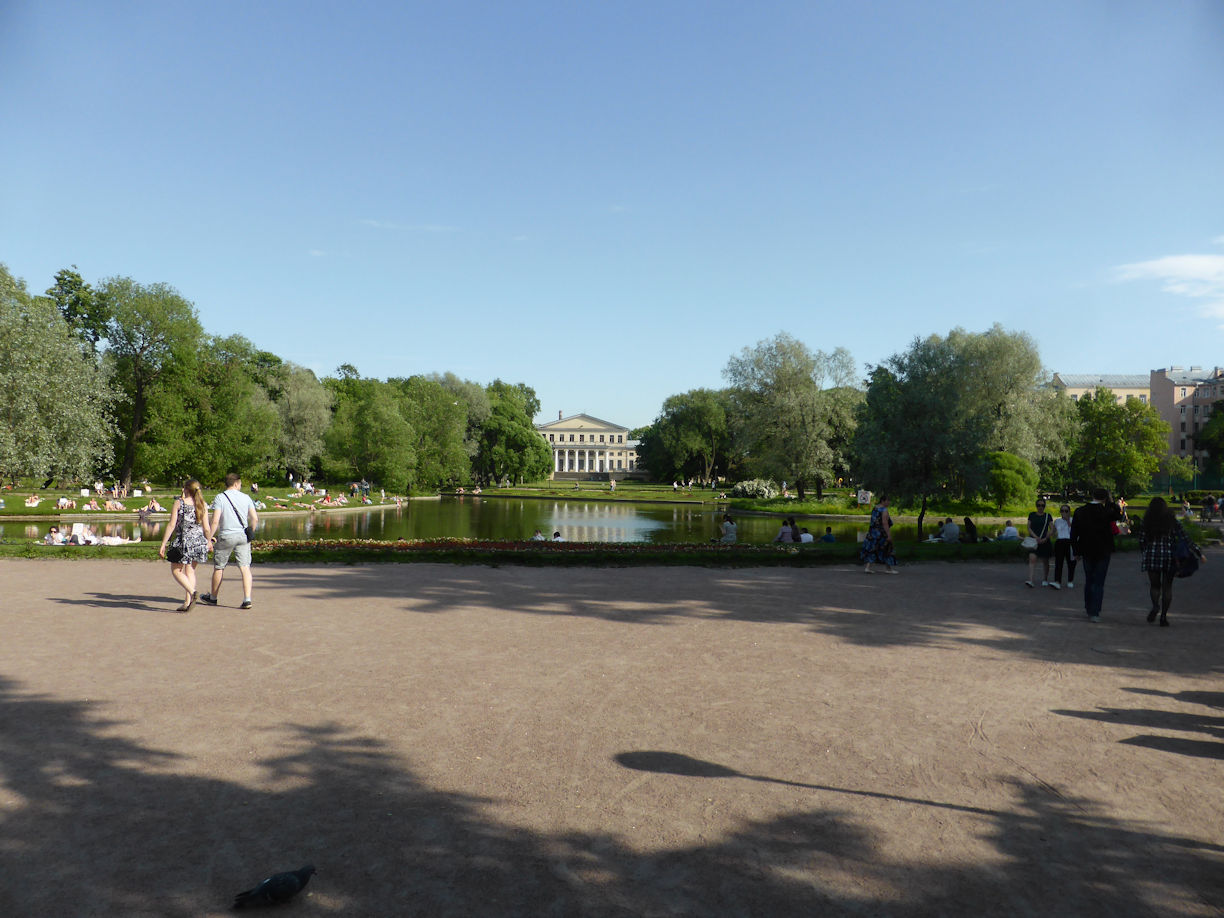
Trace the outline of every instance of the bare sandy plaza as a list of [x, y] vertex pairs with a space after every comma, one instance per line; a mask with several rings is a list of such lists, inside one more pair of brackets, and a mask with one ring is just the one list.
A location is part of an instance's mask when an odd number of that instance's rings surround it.
[[284, 915], [404, 916], [1224, 915], [1224, 556], [1217, 552], [1194, 578], [1177, 582], [1170, 629], [1146, 625], [1147, 589], [1135, 555], [1117, 555], [1107, 585], [1103, 624], [1084, 621], [1079, 591], [1025, 590], [1021, 564], [927, 564], [867, 577], [857, 568], [776, 569], [467, 567], [430, 564], [255, 566], [255, 609], [240, 613], [238, 584], [226, 581], [220, 605], [175, 615], [178, 598], [165, 565], [143, 562], [3, 560], [0, 572], [0, 916], [193, 916], [226, 914], [232, 895], [270, 873], [314, 862], [319, 872]]

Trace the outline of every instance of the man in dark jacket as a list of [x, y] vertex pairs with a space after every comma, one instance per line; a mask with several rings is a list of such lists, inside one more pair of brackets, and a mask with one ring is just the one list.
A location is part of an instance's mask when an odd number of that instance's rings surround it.
[[1114, 547], [1113, 523], [1120, 518], [1120, 512], [1116, 504], [1110, 503], [1108, 493], [1103, 487], [1093, 490], [1092, 501], [1076, 510], [1072, 519], [1071, 532], [1072, 549], [1082, 564], [1084, 580], [1084, 593], [1085, 611], [1090, 621], [1099, 623], [1104, 591], [1104, 585]]

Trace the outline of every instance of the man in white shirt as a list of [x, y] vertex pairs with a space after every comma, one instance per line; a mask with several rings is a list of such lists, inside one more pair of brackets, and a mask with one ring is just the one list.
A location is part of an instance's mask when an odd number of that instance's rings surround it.
[[209, 535], [214, 543], [214, 569], [211, 582], [211, 592], [200, 595], [200, 601], [216, 606], [226, 567], [232, 556], [239, 567], [245, 597], [240, 608], [246, 610], [252, 608], [251, 548], [244, 528], [249, 525], [253, 529], [258, 523], [258, 516], [252, 499], [241, 491], [242, 480], [237, 473], [232, 472], [226, 475], [226, 489], [218, 494], [213, 501]]

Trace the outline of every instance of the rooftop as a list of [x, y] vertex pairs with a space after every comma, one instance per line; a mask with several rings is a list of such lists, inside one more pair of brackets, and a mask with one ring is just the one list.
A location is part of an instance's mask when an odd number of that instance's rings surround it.
[[1066, 388], [1101, 387], [1112, 389], [1148, 389], [1150, 384], [1150, 374], [1085, 374], [1055, 373], [1054, 380], [1056, 385], [1060, 384]]

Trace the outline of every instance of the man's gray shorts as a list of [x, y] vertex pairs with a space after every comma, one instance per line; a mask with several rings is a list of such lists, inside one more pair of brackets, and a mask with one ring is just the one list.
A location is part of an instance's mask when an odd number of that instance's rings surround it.
[[222, 533], [218, 535], [214, 550], [214, 568], [219, 569], [225, 569], [231, 558], [231, 554], [239, 567], [249, 567], [251, 563], [251, 547], [245, 536], [245, 532], [239, 531], [235, 533]]

